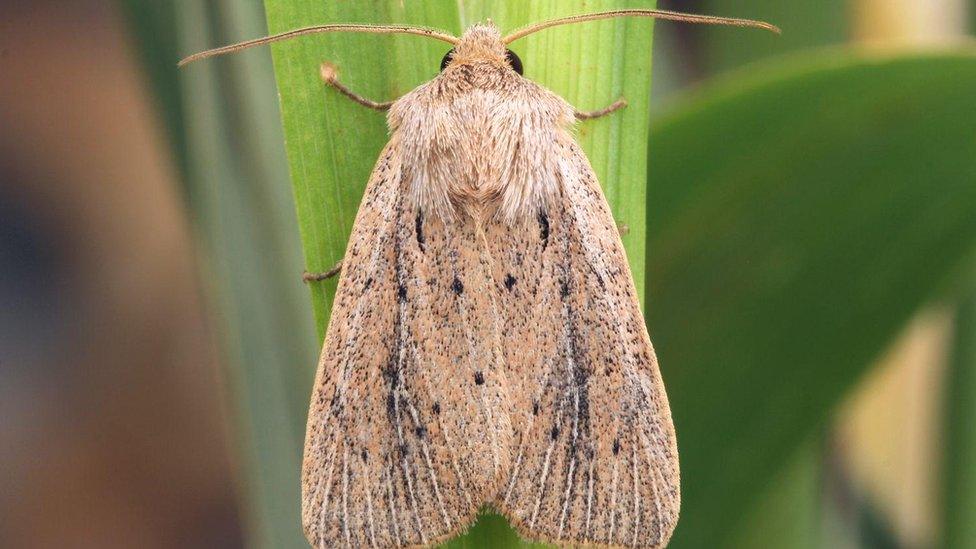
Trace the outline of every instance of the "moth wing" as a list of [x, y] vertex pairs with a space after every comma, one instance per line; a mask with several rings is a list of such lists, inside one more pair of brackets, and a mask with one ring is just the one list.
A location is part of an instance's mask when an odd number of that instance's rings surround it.
[[320, 360], [309, 413], [302, 475], [304, 532], [313, 547], [392, 547], [424, 545], [446, 539], [468, 527], [482, 503], [492, 499], [507, 468], [512, 429], [508, 419], [501, 351], [494, 316], [490, 277], [474, 227], [446, 225], [407, 208], [395, 136], [378, 161], [363, 199], [344, 260], [330, 324]]
[[677, 522], [680, 503], [678, 458], [675, 436], [666, 395], [623, 248], [608, 205], [587, 159], [575, 143], [566, 143], [557, 174], [561, 194], [529, 226], [513, 230], [498, 223], [492, 230], [496, 288], [503, 306], [503, 331], [512, 393], [515, 448], [511, 470], [495, 503], [523, 537], [559, 543], [660, 547], [666, 545]]

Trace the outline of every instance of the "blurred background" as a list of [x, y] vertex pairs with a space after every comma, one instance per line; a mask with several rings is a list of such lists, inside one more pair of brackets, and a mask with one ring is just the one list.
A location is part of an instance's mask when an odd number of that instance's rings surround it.
[[[316, 351], [311, 309], [300, 279], [303, 264], [276, 104], [257, 98], [275, 97], [268, 52], [248, 53], [249, 74], [215, 94], [171, 82], [154, 67], [168, 66], [200, 40], [194, 25], [210, 25], [203, 47], [264, 33], [262, 5], [249, 0], [208, 3], [77, 0], [6, 0], [0, 4], [0, 547], [278, 547], [267, 527], [253, 527], [254, 516], [278, 513], [273, 492], [292, 479], [250, 478], [244, 473], [271, 447], [294, 453], [303, 430], [266, 418], [303, 416]], [[749, 507], [724, 510], [737, 524], [718, 544], [731, 547], [976, 547], [976, 494], [962, 490], [976, 475], [976, 401], [967, 365], [976, 369], [976, 310], [959, 263], [931, 275], [944, 281], [892, 329], [897, 333], [844, 390], [812, 434], [766, 475], [772, 480]], [[976, 5], [970, 0], [661, 0], [659, 8], [767, 19], [785, 28], [781, 40], [759, 42], [755, 36], [681, 25], [656, 25], [652, 111], [659, 119], [710, 80], [798, 51], [854, 45], [887, 50], [927, 51], [965, 43], [976, 22]], [[203, 163], [190, 158], [185, 149], [205, 145], [180, 139], [182, 120], [213, 117], [217, 111], [235, 141]], [[281, 377], [260, 378], [262, 363], [302, 364]], [[194, 186], [208, 171], [223, 172], [223, 182]], [[229, 289], [218, 282], [241, 269], [249, 273]], [[254, 431], [273, 433], [265, 446], [252, 441]], [[252, 326], [225, 329], [243, 318], [262, 318]], [[788, 543], [763, 530], [793, 532]], [[235, 119], [233, 112], [251, 108], [252, 119]], [[972, 255], [968, 232], [957, 248]], [[968, 457], [972, 473], [949, 454]], [[270, 349], [267, 341], [293, 341]], [[963, 183], [976, 186], [970, 171]]]

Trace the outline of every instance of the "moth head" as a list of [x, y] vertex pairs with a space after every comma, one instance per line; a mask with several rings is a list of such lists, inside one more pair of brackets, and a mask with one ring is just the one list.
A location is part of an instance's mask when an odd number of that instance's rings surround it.
[[479, 63], [489, 63], [509, 68], [521, 75], [523, 71], [521, 60], [515, 53], [507, 49], [497, 28], [489, 20], [489, 23], [474, 25], [465, 32], [456, 46], [446, 53], [441, 62], [441, 71], [451, 66]]

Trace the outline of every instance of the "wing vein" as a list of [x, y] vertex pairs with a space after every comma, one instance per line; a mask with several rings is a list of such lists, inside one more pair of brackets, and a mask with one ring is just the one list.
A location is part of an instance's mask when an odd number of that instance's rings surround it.
[[324, 537], [324, 531], [329, 498], [331, 493], [332, 481], [332, 477], [335, 466], [335, 458], [338, 447], [340, 441], [337, 437], [331, 453], [331, 456], [328, 460], [329, 466], [328, 473], [320, 478], [320, 487], [322, 480], [326, 479], [325, 492], [322, 499], [321, 508], [319, 512], [319, 524], [318, 533], [321, 541]]
[[[520, 466], [523, 460], [525, 447], [534, 426], [536, 417], [534, 414], [529, 420], [528, 424], [522, 434], [516, 461], [511, 477], [504, 501], [507, 504], [516, 483], [517, 478], [521, 471]], [[539, 402], [544, 392], [553, 369], [552, 362], [547, 361], [547, 366], [537, 392], [534, 396], [535, 402]]]
[[342, 511], [343, 515], [342, 528], [348, 546], [352, 547], [350, 530], [349, 529], [348, 493], [348, 447], [344, 446], [343, 459], [343, 479], [342, 484], [343, 488], [342, 499]]
[[591, 522], [591, 515], [593, 495], [593, 489], [594, 485], [593, 478], [593, 470], [596, 459], [590, 459], [588, 471], [587, 488], [587, 506], [585, 524], [585, 530], [589, 535]]
[[377, 547], [374, 522], [374, 514], [372, 498], [372, 488], [373, 486], [370, 480], [369, 469], [364, 462], [362, 469], [364, 477], [367, 509], [367, 522], [370, 541], [370, 545], [375, 548]]
[[414, 515], [418, 533], [420, 536], [423, 544], [427, 544], [427, 539], [419, 511], [414, 490], [413, 487], [412, 476], [406, 456], [401, 457], [401, 463], [404, 473], [404, 477], [407, 487], [411, 503], [411, 507]]
[[531, 517], [529, 527], [534, 528], [535, 523], [541, 504], [544, 493], [545, 484], [547, 480], [551, 455], [556, 442], [554, 439], [548, 447], [545, 458], [543, 469], [541, 473], [538, 493], [535, 501], [533, 513]]
[[394, 461], [390, 458], [389, 463], [389, 467], [385, 469], [387, 489], [390, 511], [392, 528], [397, 545], [402, 546], [403, 545], [399, 530], [399, 523], [397, 515], [396, 502], [396, 494], [393, 488], [393, 476], [392, 472], [395, 467]]
[[[466, 486], [465, 479], [458, 464], [457, 457], [451, 438], [444, 426], [444, 422], [438, 413], [436, 419], [441, 434], [445, 441], [445, 446], [450, 456], [451, 464], [454, 471], [457, 476], [459, 485], [469, 508], [473, 506], [472, 500], [469, 492]], [[429, 394], [433, 394], [433, 388], [428, 377], [423, 377]], [[467, 442], [470, 448], [470, 441]], [[425, 309], [430, 311], [429, 307]]]
[[608, 545], [613, 545], [614, 533], [616, 521], [617, 511], [618, 479], [618, 460], [614, 459], [612, 471], [611, 492], [610, 519], [610, 523], [608, 537]]
[[[460, 295], [456, 301], [466, 342], [468, 346], [468, 360], [469, 368], [473, 371], [478, 371], [476, 345], [469, 320], [469, 314], [464, 297]], [[495, 472], [500, 469], [497, 438], [494, 428], [489, 427], [492, 444], [492, 457]], [[488, 426], [494, 425], [491, 409], [483, 391], [479, 391], [479, 395], [482, 405], [482, 410]], [[457, 251], [451, 247], [449, 254], [452, 271], [455, 278], [458, 274], [457, 263]], [[445, 238], [449, 244], [453, 239], [453, 234], [448, 230], [449, 224], [445, 222], [444, 226]]]
[[[438, 505], [440, 510], [446, 527], [450, 528], [452, 524], [446, 511], [431, 457], [430, 458], [429, 448], [427, 443], [423, 436], [418, 436], [421, 443], [429, 475]], [[407, 399], [408, 410], [417, 428], [423, 428], [420, 421], [419, 414], [413, 404]], [[404, 388], [404, 393], [408, 394]]]
[[[635, 439], [632, 443], [632, 469], [634, 506], [633, 531], [631, 546], [636, 546], [639, 531], [640, 521], [640, 499], [637, 446]], [[636, 433], [634, 438], [637, 438]]]

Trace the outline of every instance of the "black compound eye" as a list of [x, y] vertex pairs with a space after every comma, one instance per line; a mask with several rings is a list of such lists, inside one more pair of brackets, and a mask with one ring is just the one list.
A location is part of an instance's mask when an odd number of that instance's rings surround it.
[[521, 59], [511, 50], [506, 50], [506, 58], [511, 67], [517, 74], [522, 75], [523, 73], [523, 67]]
[[448, 51], [442, 59], [440, 66], [440, 71], [443, 71], [448, 65], [453, 54], [455, 50], [453, 47], [452, 49]]

